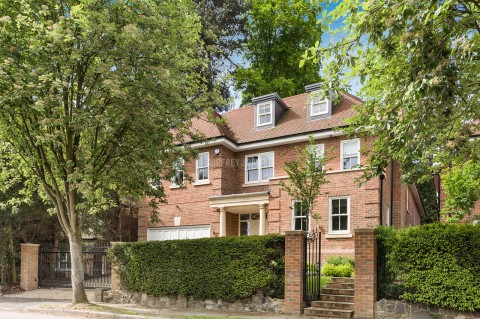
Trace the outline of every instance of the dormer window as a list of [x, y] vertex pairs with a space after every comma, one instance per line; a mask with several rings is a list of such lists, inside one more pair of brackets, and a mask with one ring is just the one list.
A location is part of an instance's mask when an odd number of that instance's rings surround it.
[[257, 126], [261, 126], [268, 125], [272, 124], [272, 103], [270, 102], [266, 102], [268, 103], [263, 103], [258, 105], [257, 108]]
[[310, 107], [310, 116], [312, 117], [327, 114], [329, 113], [328, 106], [328, 99], [322, 99], [320, 96], [319, 92], [314, 92], [311, 100]]

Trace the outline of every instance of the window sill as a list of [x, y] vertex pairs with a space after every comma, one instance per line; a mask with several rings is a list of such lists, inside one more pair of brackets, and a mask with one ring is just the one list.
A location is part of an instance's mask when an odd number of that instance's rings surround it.
[[352, 238], [354, 236], [350, 233], [345, 233], [343, 234], [326, 234], [325, 238], [330, 239]]
[[176, 189], [183, 188], [186, 186], [182, 185], [173, 184], [168, 188], [172, 189]]
[[327, 174], [345, 173], [350, 172], [362, 171], [365, 169], [363, 168], [352, 168], [354, 169], [349, 169], [333, 170], [327, 170], [326, 173]]
[[212, 185], [211, 184], [210, 180], [200, 180], [202, 181], [197, 181], [191, 184], [194, 186], [208, 185]]
[[259, 182], [251, 183], [246, 183], [241, 186], [243, 187], [247, 187], [262, 186], [269, 185], [269, 182], [267, 181], [263, 182]]

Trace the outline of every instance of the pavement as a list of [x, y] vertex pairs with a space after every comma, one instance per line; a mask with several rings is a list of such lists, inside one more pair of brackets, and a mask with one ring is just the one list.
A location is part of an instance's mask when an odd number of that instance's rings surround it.
[[[0, 318], [33, 318], [30, 314], [35, 313], [34, 318], [45, 319], [64, 317], [87, 318], [116, 319], [181, 319], [185, 318], [192, 319], [207, 319], [211, 317], [219, 318], [252, 319], [275, 319], [300, 318], [300, 317], [267, 313], [239, 312], [197, 309], [159, 308], [146, 307], [135, 304], [116, 304], [95, 302], [88, 306], [82, 305], [74, 306], [70, 306], [72, 290], [68, 288], [56, 288], [52, 289], [44, 288], [15, 294], [0, 296]], [[94, 290], [86, 289], [87, 296], [90, 301], [94, 301]]]

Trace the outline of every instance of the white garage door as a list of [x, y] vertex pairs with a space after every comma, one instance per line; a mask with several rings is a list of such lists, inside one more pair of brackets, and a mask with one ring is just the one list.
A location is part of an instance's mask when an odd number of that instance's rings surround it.
[[188, 239], [194, 239], [210, 237], [210, 225], [201, 225], [199, 226], [194, 226], [172, 227], [150, 228], [147, 231], [147, 241], [158, 240], [163, 241], [167, 240]]

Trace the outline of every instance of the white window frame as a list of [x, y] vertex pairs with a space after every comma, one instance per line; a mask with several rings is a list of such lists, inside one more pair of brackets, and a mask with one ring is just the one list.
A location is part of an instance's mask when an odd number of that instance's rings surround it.
[[[199, 153], [197, 158], [196, 161], [196, 172], [195, 170], [196, 178], [196, 182], [208, 182], [210, 177], [209, 162], [209, 152], [201, 152], [203, 153]], [[199, 169], [201, 169], [202, 168], [207, 168], [208, 176], [206, 179], [199, 179]], [[199, 167], [199, 160], [200, 156], [205, 155], [206, 153], [207, 159], [207, 166], [205, 166]]]
[[[343, 140], [341, 141], [340, 150], [340, 170], [348, 170], [357, 169], [361, 162], [361, 157], [360, 150], [361, 146], [360, 139], [356, 138], [358, 139]], [[359, 150], [357, 154], [358, 160], [358, 164], [354, 166], [358, 166], [357, 167], [345, 168], [343, 166], [344, 155], [343, 150], [345, 142], [346, 143], [355, 142], [353, 141], [358, 142], [358, 148]], [[354, 156], [349, 156], [349, 158], [352, 158]]]
[[[309, 104], [310, 110], [310, 115], [311, 117], [328, 114], [329, 112], [329, 100], [330, 99], [326, 98], [323, 100], [318, 101], [318, 103], [314, 103], [315, 97], [316, 95], [320, 100], [320, 92], [318, 91], [316, 91], [311, 93], [311, 99]], [[325, 111], [315, 113], [314, 110], [314, 105], [317, 104], [322, 104], [324, 103], [326, 104], [326, 108]]]
[[[319, 155], [323, 157], [324, 157], [325, 151], [324, 153], [324, 148], [325, 148], [324, 144], [316, 144], [312, 145], [308, 145], [306, 146], [310, 148], [313, 147], [317, 150], [318, 150], [318, 153], [320, 153], [321, 154], [317, 154], [317, 151], [316, 154], [317, 155]], [[324, 170], [324, 164], [321, 169]], [[317, 166], [316, 164], [315, 166]]]
[[[274, 177], [275, 173], [275, 156], [273, 151], [271, 152], [267, 152], [254, 154], [250, 154], [245, 156], [245, 184], [251, 184], [264, 182], [268, 182], [269, 179]], [[269, 155], [271, 154], [272, 156], [272, 176], [268, 179], [262, 179], [262, 174], [261, 169], [262, 171], [261, 162], [261, 156], [264, 155]], [[257, 165], [258, 176], [258, 180], [254, 181], [248, 181], [248, 159], [249, 157], [253, 157], [255, 156], [259, 157], [258, 158]]]
[[[261, 103], [256, 106], [257, 126], [258, 127], [262, 126], [271, 125], [273, 122], [273, 106], [271, 101], [269, 102], [267, 102]], [[260, 124], [260, 117], [268, 114], [270, 114], [270, 121], [265, 123]], [[265, 106], [268, 105], [270, 109], [270, 112], [266, 113], [260, 114], [260, 107]]]
[[[172, 179], [172, 186], [177, 187], [183, 187], [185, 183], [184, 182], [185, 178], [184, 173], [184, 169], [178, 169], [178, 166], [184, 167], [185, 163], [185, 161], [183, 158], [179, 158], [177, 163], [175, 164], [177, 167], [176, 171], [175, 169], [175, 174], [173, 178]], [[175, 180], [179, 171], [183, 173], [182, 178], [182, 182], [181, 184], [177, 184]]]
[[[238, 236], [252, 236], [252, 232], [251, 223], [252, 220], [257, 220], [257, 219], [252, 219], [252, 215], [258, 215], [258, 219], [259, 221], [260, 217], [260, 214], [258, 213], [248, 213], [244, 214], [239, 214], [238, 217], [239, 221], [238, 226]], [[241, 225], [242, 223], [246, 223], [248, 226], [246, 235], [241, 235]], [[248, 220], [243, 220], [241, 219], [241, 215], [249, 215], [249, 216]], [[259, 230], [260, 232], [260, 229]]]
[[[297, 203], [301, 203], [301, 201], [299, 200], [292, 200], [292, 206], [291, 204], [292, 210], [292, 219], [291, 230], [298, 230], [296, 229], [295, 228], [295, 220], [298, 219], [306, 218], [307, 220], [307, 228], [305, 231], [309, 232], [310, 230], [311, 218], [310, 220], [311, 214], [299, 216], [295, 216], [295, 204]], [[303, 210], [302, 208], [302, 212], [303, 214]], [[304, 216], [306, 217], [303, 217]]]
[[[350, 208], [350, 196], [338, 196], [334, 197], [330, 197], [329, 200], [329, 211], [328, 224], [329, 234], [350, 234], [351, 213]], [[348, 219], [347, 226], [347, 230], [332, 230], [332, 224], [333, 226], [332, 217], [332, 212], [333, 208], [332, 201], [335, 200], [339, 200], [341, 199], [346, 199], [347, 201], [347, 221]]]

